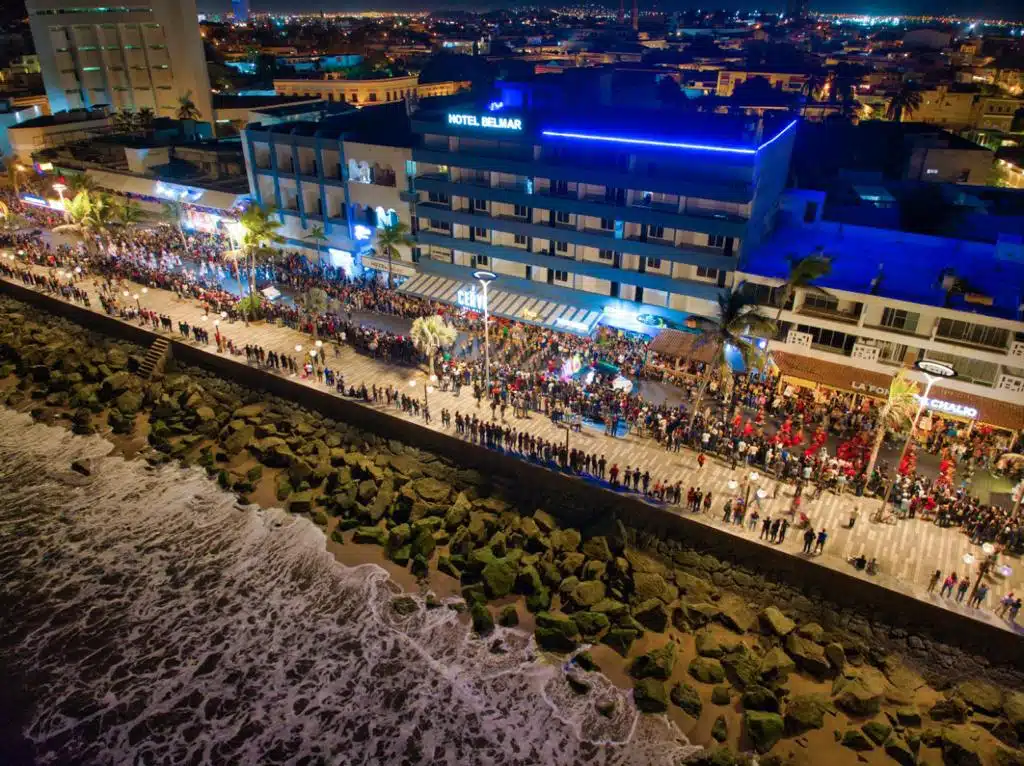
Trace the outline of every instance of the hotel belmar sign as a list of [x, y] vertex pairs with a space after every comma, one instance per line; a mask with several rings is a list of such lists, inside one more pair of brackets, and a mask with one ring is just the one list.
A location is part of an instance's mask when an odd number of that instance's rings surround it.
[[523, 122], [521, 118], [490, 115], [481, 115], [462, 113], [447, 113], [447, 123], [452, 126], [482, 128], [506, 132], [520, 132], [523, 128]]

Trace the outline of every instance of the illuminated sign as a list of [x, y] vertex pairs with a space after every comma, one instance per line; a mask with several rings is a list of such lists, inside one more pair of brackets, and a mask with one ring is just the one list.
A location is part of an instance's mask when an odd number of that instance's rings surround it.
[[955, 377], [957, 372], [949, 365], [943, 363], [930, 360], [920, 360], [915, 363], [915, 367], [920, 370], [931, 375], [941, 377]]
[[918, 396], [918, 400], [927, 408], [934, 411], [942, 412], [961, 417], [973, 419], [978, 416], [978, 410], [975, 408], [946, 401], [932, 398], [926, 398]]
[[516, 118], [450, 113], [447, 117], [448, 124], [461, 127], [478, 127], [501, 130], [522, 131], [522, 119]]
[[54, 166], [52, 162], [48, 162], [44, 163], [35, 163], [35, 167], [38, 173], [42, 173], [53, 170]]
[[483, 292], [478, 293], [476, 287], [472, 285], [463, 288], [458, 291], [456, 295], [456, 304], [462, 307], [473, 311], [482, 312], [484, 311], [485, 300]]
[[884, 397], [888, 396], [889, 390], [888, 388], [866, 383], [854, 381], [856, 382], [851, 383], [851, 388], [856, 391], [865, 391], [872, 394]]
[[373, 230], [367, 226], [358, 224], [353, 227], [353, 233], [356, 240], [368, 240], [372, 238], [373, 234]]
[[589, 327], [585, 322], [577, 321], [559, 317], [554, 320], [554, 325], [568, 329], [580, 333], [588, 333]]
[[23, 203], [37, 207], [45, 208], [61, 212], [64, 212], [65, 208], [61, 200], [45, 199], [32, 195], [24, 195], [20, 198]]
[[198, 201], [203, 196], [204, 190], [158, 181], [155, 186], [154, 191], [154, 195], [161, 198], [182, 202], [193, 203]]

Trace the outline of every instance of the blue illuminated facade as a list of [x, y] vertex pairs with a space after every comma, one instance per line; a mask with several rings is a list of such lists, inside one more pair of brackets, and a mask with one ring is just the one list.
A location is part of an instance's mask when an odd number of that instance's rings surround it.
[[[412, 117], [414, 170], [409, 179], [414, 208], [419, 270], [456, 284], [470, 281], [474, 269], [485, 268], [500, 275], [494, 289], [580, 309], [573, 318], [601, 316], [601, 321], [635, 330], [637, 315], [656, 322], [683, 323], [688, 315], [710, 313], [719, 294], [733, 285], [733, 274], [744, 251], [756, 246], [770, 233], [787, 176], [796, 125], [790, 118], [773, 122], [661, 110], [639, 113], [600, 108], [569, 112], [532, 103], [529, 94], [506, 89], [499, 99], [418, 112]], [[534, 317], [512, 311], [508, 315], [529, 321]]]

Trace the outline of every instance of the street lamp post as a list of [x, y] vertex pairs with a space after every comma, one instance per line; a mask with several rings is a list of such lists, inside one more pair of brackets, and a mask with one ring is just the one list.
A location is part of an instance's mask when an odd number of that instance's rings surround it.
[[[896, 465], [897, 473], [908, 451], [914, 437], [919, 419], [928, 405], [931, 390], [935, 382], [941, 379], [950, 379], [956, 377], [957, 373], [953, 367], [947, 364], [931, 360], [918, 360], [914, 365], [916, 369], [922, 372], [926, 380], [926, 386], [923, 396], [919, 396], [919, 406], [912, 420], [909, 433], [905, 441]], [[896, 476], [888, 484], [880, 511], [883, 515], [896, 481]]]
[[497, 279], [496, 273], [481, 270], [474, 272], [473, 276], [479, 281], [483, 289], [484, 340], [485, 362], [485, 383], [487, 396], [489, 403], [491, 394], [490, 377], [489, 352], [489, 319], [488, 288], [490, 283]]
[[68, 188], [66, 184], [58, 182], [54, 184], [52, 188], [58, 193], [60, 199], [62, 212], [65, 220], [68, 218], [68, 213], [66, 207], [66, 201], [64, 195], [64, 193]]

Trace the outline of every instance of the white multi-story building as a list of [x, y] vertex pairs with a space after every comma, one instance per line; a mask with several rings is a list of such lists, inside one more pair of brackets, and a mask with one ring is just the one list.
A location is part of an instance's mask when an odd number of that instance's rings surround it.
[[831, 388], [860, 392], [885, 398], [892, 375], [922, 359], [943, 362], [953, 367], [958, 377], [938, 383], [931, 395], [937, 411], [1015, 431], [1024, 428], [1024, 292], [1024, 247], [1019, 238], [1002, 236], [995, 242], [977, 242], [820, 220], [823, 194], [797, 191], [786, 196], [784, 222], [772, 238], [744, 258], [736, 277], [739, 288], [756, 297], [771, 317], [777, 314], [780, 287], [789, 271], [789, 259], [820, 253], [832, 259], [832, 272], [808, 287], [797, 288], [781, 313], [780, 337], [772, 341], [773, 356], [784, 376]]
[[197, 108], [202, 121], [212, 120], [211, 91], [199, 29], [195, 0], [119, 0], [126, 5], [107, 5], [91, 0], [27, 0], [26, 5], [46, 91], [53, 112], [102, 105], [137, 111], [147, 107], [160, 117], [176, 117], [180, 99], [188, 95]]

